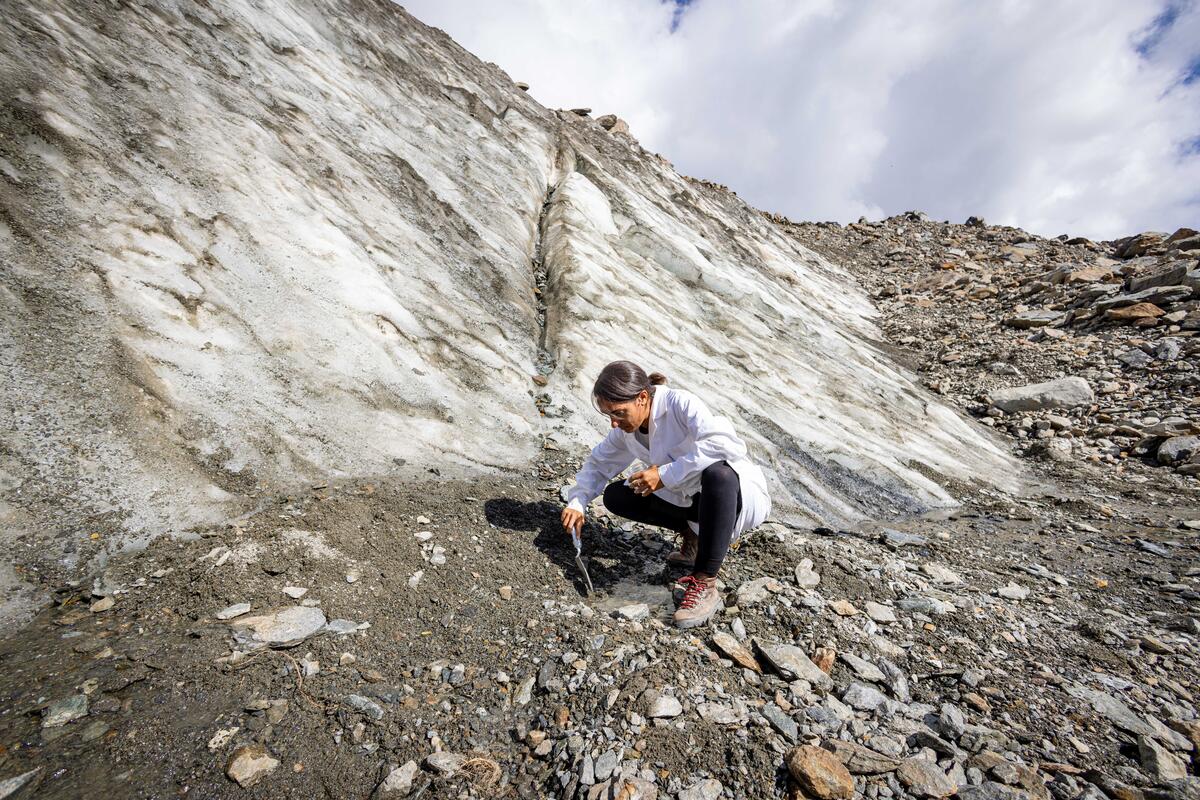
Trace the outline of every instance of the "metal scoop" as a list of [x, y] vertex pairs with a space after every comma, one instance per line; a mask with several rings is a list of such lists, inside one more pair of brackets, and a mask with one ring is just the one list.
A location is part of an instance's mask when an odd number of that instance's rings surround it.
[[586, 566], [581, 556], [581, 540], [580, 533], [575, 528], [571, 528], [571, 533], [576, 553], [575, 558], [575, 563], [580, 570], [585, 580], [588, 597], [594, 592], [594, 588]]

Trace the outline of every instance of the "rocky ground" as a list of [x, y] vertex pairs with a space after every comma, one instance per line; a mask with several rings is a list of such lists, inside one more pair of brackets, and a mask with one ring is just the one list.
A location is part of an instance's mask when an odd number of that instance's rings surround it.
[[[669, 627], [672, 575], [662, 561], [671, 544], [657, 532], [592, 513], [584, 545], [596, 594], [587, 597], [559, 522], [560, 491], [583, 455], [549, 449], [530, 473], [473, 482], [358, 480], [263, 499], [255, 512], [227, 524], [184, 532], [114, 561], [89, 584], [61, 586], [54, 606], [0, 644], [0, 797], [366, 797], [878, 798], [1151, 800], [1200, 797], [1197, 642], [1200, 635], [1200, 494], [1185, 439], [1196, 430], [1197, 302], [1174, 291], [1153, 296], [1162, 315], [1113, 316], [1142, 283], [1191, 253], [1160, 236], [1140, 255], [1123, 243], [1044, 240], [1006, 227], [943, 225], [913, 215], [873, 224], [789, 226], [793, 236], [851, 266], [879, 301], [885, 348], [907, 361], [938, 391], [1007, 436], [1043, 482], [1027, 496], [973, 495], [955, 513], [831, 530], [764, 524], [731, 555], [722, 574], [727, 610], [711, 627], [682, 632]], [[1024, 384], [1064, 378], [1086, 384], [1028, 392]], [[1196, 286], [1188, 269], [1161, 286]]]

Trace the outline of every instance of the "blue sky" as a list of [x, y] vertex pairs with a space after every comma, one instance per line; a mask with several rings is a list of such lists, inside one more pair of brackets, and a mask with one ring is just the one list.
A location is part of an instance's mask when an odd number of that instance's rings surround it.
[[913, 208], [958, 222], [973, 214], [1047, 235], [1066, 233], [1109, 239], [1141, 230], [1200, 225], [1200, 8], [1195, 0], [1099, 0], [1080, 2], [930, 0], [841, 2], [837, 0], [510, 0], [502, 5], [472, 0], [419, 0], [404, 4], [417, 17], [446, 31], [479, 57], [497, 63], [549, 107], [587, 106], [624, 117], [643, 145], [666, 156], [684, 173], [727, 183], [751, 204], [801, 220], [877, 218]]

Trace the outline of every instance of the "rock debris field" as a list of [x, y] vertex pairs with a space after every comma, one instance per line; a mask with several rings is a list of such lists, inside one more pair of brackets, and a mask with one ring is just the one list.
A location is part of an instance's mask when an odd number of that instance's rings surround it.
[[[583, 456], [549, 448], [531, 473], [471, 481], [346, 480], [262, 500], [257, 510], [232, 522], [156, 539], [142, 552], [113, 560], [91, 583], [61, 586], [53, 605], [0, 649], [0, 791], [17, 796], [237, 797], [894, 798], [1034, 798], [1135, 800], [1197, 797], [1196, 719], [1200, 505], [1194, 476], [1157, 458], [1147, 416], [1191, 408], [1171, 369], [1146, 391], [1147, 373], [1117, 372], [1103, 344], [1151, 336], [1098, 327], [1093, 345], [1070, 372], [1092, 386], [1106, 368], [1121, 389], [1101, 407], [1073, 408], [1070, 426], [1022, 425], [1024, 412], [991, 416], [1018, 454], [1046, 441], [1067, 440], [1073, 458], [1030, 459], [1040, 483], [1022, 498], [979, 490], [954, 511], [837, 529], [766, 523], [732, 552], [721, 575], [727, 609], [707, 628], [681, 632], [670, 627], [672, 577], [663, 560], [672, 544], [658, 532], [592, 511], [583, 537], [595, 594], [585, 597], [570, 541], [559, 526], [560, 493]], [[913, 355], [922, 374], [971, 410], [978, 394], [1054, 378], [1063, 360], [1032, 357], [1040, 330], [1010, 329], [1001, 321], [1018, 375]], [[965, 320], [951, 302], [893, 302], [884, 306], [883, 330], [944, 330]], [[1086, 426], [1101, 415], [1142, 423], [1137, 435], [1090, 436]]]

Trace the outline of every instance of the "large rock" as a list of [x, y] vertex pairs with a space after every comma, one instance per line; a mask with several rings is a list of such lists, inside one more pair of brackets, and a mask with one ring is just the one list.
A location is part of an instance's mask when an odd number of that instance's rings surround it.
[[[75, 540], [65, 534], [48, 547], [22, 534], [74, 530], [95, 518], [119, 520], [127, 535], [152, 535], [222, 521], [271, 491], [339, 475], [457, 476], [529, 467], [552, 429], [560, 445], [593, 446], [602, 434], [587, 388], [615, 353], [657, 369], [669, 342], [671, 383], [694, 391], [731, 422], [771, 477], [775, 509], [799, 520], [840, 521], [954, 505], [949, 479], [1019, 489], [1021, 471], [1006, 449], [959, 415], [883, 352], [873, 304], [844, 268], [809, 250], [734, 194], [683, 178], [669, 163], [587, 118], [548, 110], [504, 74], [389, 2], [340, 2], [191, 4], [11, 0], [0, 33], [0, 69], [21, 109], [0, 138], [0, 163], [18, 165], [20, 186], [3, 196], [0, 262], [8, 265], [0, 305], [5, 408], [30, 410], [10, 416], [6, 480], [28, 497], [55, 497], [52, 509], [19, 509], [3, 540], [51, 566]], [[652, 318], [656, 344], [643, 335]]]
[[1200, 436], [1179, 436], [1166, 439], [1158, 448], [1156, 458], [1161, 465], [1173, 464], [1190, 460], [1200, 452]]
[[850, 773], [840, 760], [832, 753], [822, 748], [806, 745], [802, 745], [791, 749], [784, 760], [789, 772], [808, 796], [822, 800], [847, 800], [854, 795], [854, 782]]
[[1188, 774], [1186, 762], [1149, 737], [1142, 735], [1137, 738], [1138, 757], [1141, 764], [1148, 774], [1158, 783], [1185, 778]]
[[1059, 379], [1007, 389], [994, 390], [989, 396], [990, 403], [1005, 412], [1035, 411], [1056, 408], [1072, 408], [1089, 405], [1094, 401], [1094, 394], [1088, 382], [1080, 377], [1067, 377]]

